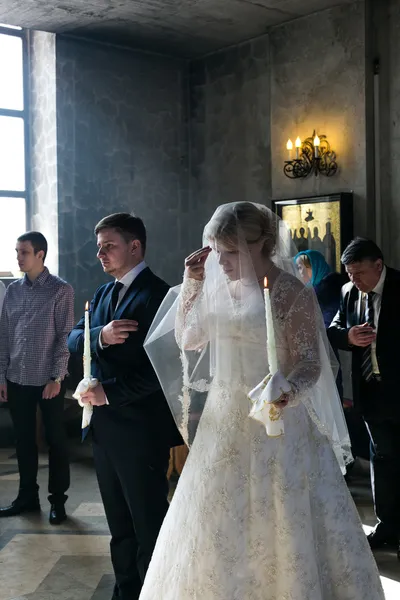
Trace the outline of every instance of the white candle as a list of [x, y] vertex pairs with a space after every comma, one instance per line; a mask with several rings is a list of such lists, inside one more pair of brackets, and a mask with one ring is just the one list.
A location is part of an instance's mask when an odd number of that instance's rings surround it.
[[84, 352], [83, 356], [84, 378], [91, 378], [91, 355], [90, 334], [89, 311], [89, 304], [90, 303], [86, 302], [85, 309], [85, 316], [84, 339]]
[[[278, 372], [278, 361], [276, 344], [271, 302], [270, 293], [268, 287], [268, 281], [266, 276], [264, 279], [264, 293], [267, 335], [267, 348], [269, 368], [270, 377], [271, 376]], [[266, 431], [268, 436], [273, 437], [281, 437], [284, 433], [284, 423], [281, 417], [282, 415], [282, 410], [276, 407], [273, 402], [269, 404], [268, 416], [266, 418]]]
[[288, 153], [288, 159], [290, 162], [291, 158], [291, 152], [293, 148], [293, 144], [291, 140], [289, 139], [286, 146]]
[[300, 137], [298, 136], [296, 139], [295, 143], [296, 149], [296, 159], [299, 159], [299, 156], [300, 148], [302, 144]]
[[315, 134], [314, 141], [315, 157], [316, 158], [320, 157], [319, 156], [319, 153], [320, 139], [317, 134], [316, 136]]
[[266, 318], [267, 336], [267, 347], [269, 367], [269, 371], [271, 375], [275, 374], [278, 370], [278, 364], [276, 348], [274, 327], [273, 320], [271, 303], [270, 294], [268, 287], [268, 281], [266, 276], [264, 279], [264, 289], [265, 311]]

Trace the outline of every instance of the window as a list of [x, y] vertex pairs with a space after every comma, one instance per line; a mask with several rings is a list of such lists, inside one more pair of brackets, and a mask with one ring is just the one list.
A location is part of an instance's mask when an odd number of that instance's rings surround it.
[[17, 237], [27, 229], [28, 197], [28, 182], [27, 169], [28, 131], [27, 114], [28, 116], [26, 70], [27, 42], [25, 33], [21, 28], [0, 24], [0, 238], [1, 242], [0, 263], [0, 277], [8, 277], [19, 276], [15, 255], [15, 244]]

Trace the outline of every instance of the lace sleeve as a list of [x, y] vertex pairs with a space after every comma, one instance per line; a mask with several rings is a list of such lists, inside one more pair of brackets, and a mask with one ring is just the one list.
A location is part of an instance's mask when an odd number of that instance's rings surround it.
[[316, 312], [315, 299], [312, 291], [304, 287], [297, 296], [289, 311], [286, 322], [286, 337], [288, 342], [291, 360], [293, 367], [287, 378], [294, 390], [293, 399], [290, 403], [294, 405], [318, 382], [321, 371], [321, 365], [319, 345], [318, 322], [318, 313]]
[[190, 278], [185, 277], [179, 295], [178, 306], [175, 324], [175, 337], [179, 347], [183, 350], [197, 350], [202, 348], [208, 341], [208, 336], [205, 328], [203, 286], [205, 281], [200, 281]]

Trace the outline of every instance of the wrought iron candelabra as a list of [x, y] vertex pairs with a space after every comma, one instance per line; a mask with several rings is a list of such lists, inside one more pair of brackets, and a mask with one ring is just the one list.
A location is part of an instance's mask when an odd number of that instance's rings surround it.
[[329, 143], [325, 135], [317, 136], [314, 130], [313, 134], [302, 142], [298, 137], [296, 141], [296, 157], [292, 160], [291, 155], [293, 148], [292, 140], [288, 140], [287, 147], [289, 154], [289, 160], [286, 160], [284, 166], [284, 174], [289, 178], [295, 179], [308, 177], [312, 172], [317, 176], [321, 174], [329, 177], [335, 174], [338, 169], [335, 152], [331, 148]]

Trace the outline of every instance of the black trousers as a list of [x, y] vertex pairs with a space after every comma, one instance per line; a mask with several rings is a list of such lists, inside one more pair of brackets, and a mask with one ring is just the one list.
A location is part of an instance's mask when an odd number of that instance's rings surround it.
[[64, 503], [67, 498], [65, 494], [70, 484], [70, 476], [67, 440], [64, 424], [64, 401], [65, 385], [62, 386], [60, 394], [52, 399], [42, 399], [43, 386], [23, 386], [7, 381], [8, 403], [16, 437], [16, 448], [20, 479], [20, 484], [18, 498], [25, 503], [36, 499], [38, 495], [37, 475], [38, 469], [38, 452], [36, 440], [36, 421], [37, 405], [41, 408], [46, 439], [49, 449], [49, 480], [48, 487], [50, 503]]
[[345, 407], [344, 413], [350, 437], [352, 452], [355, 458], [359, 457], [369, 461], [370, 458], [370, 436], [363, 418], [359, 412], [352, 407]]
[[[400, 535], [400, 422], [385, 417], [385, 399], [381, 393], [381, 384], [374, 380], [369, 383], [362, 385], [362, 398], [366, 400], [368, 409], [364, 416], [366, 425], [371, 439], [370, 451], [371, 471], [371, 480], [374, 499], [375, 512], [380, 524], [390, 535], [396, 536]], [[376, 407], [373, 411], [374, 403]]]
[[168, 486], [167, 473], [169, 461], [169, 448], [145, 455], [136, 455], [129, 451], [129, 443], [123, 451], [124, 445], [119, 441], [115, 445], [106, 443], [97, 435], [95, 430], [93, 434], [93, 447], [95, 464], [99, 486], [112, 539], [110, 545], [111, 555], [116, 581], [113, 598], [124, 600], [137, 600], [139, 596], [161, 526], [168, 508]]

